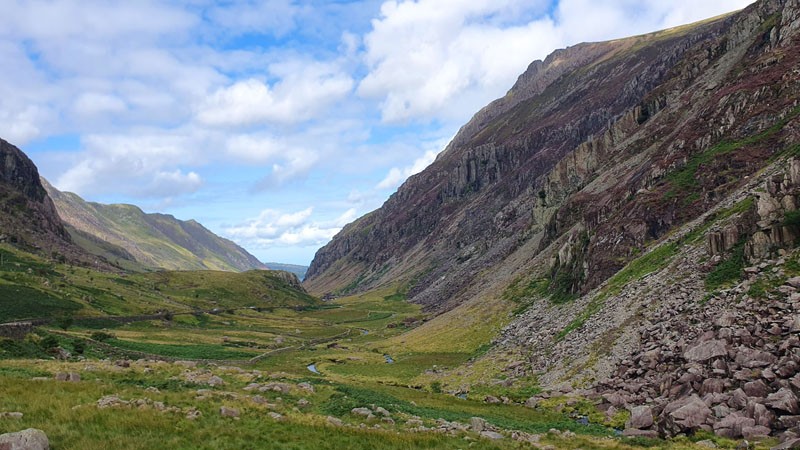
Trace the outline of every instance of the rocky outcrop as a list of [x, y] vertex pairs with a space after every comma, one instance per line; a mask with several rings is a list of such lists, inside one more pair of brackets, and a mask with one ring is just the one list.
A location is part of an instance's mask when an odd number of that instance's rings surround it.
[[10, 143], [0, 139], [0, 242], [8, 242], [29, 248], [40, 249], [48, 248], [56, 252], [70, 246], [71, 242], [50, 198], [39, 180], [38, 170], [31, 160], [21, 151]]

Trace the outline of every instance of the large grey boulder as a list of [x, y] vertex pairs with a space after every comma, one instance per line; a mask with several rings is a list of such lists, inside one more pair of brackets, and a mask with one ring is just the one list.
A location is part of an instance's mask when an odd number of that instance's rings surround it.
[[0, 450], [49, 450], [49, 441], [46, 435], [43, 431], [36, 429], [30, 428], [25, 430], [13, 433], [9, 433], [0, 435]]
[[648, 406], [639, 406], [631, 408], [631, 416], [626, 424], [626, 428], [641, 429], [639, 430], [646, 429], [652, 426], [654, 422], [653, 417], [652, 408]]

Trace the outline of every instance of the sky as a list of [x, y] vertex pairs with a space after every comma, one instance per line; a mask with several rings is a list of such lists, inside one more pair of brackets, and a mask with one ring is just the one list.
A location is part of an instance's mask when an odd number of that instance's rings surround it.
[[309, 264], [316, 250], [330, 240], [345, 224], [380, 206], [407, 177], [427, 167], [469, 118], [491, 100], [503, 96], [529, 64], [557, 49], [581, 42], [618, 38], [685, 24], [745, 7], [751, 0], [453, 0], [327, 1], [305, 0], [132, 0], [0, 0], [0, 62], [0, 137], [22, 148], [38, 166], [42, 175], [61, 190], [75, 192], [91, 202], [136, 204], [146, 211], [172, 214], [181, 220], [195, 219], [216, 233], [238, 243], [263, 261]]

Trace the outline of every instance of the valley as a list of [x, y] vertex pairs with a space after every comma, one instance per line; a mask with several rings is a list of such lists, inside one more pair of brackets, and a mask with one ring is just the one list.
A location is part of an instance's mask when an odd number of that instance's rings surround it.
[[[202, 211], [230, 236], [262, 249], [318, 248], [309, 266], [262, 262], [232, 240], [218, 236], [201, 224], [125, 203], [101, 204], [53, 187], [23, 151], [0, 138], [0, 450], [138, 448], [213, 449], [619, 449], [798, 449], [800, 440], [800, 1], [758, 0], [742, 10], [686, 25], [631, 37], [572, 45], [531, 63], [506, 94], [479, 110], [439, 154], [434, 154], [378, 208], [357, 218], [355, 204], [370, 196], [351, 190], [346, 201], [324, 200], [347, 210], [313, 222], [314, 206], [283, 213], [280, 204], [300, 208], [285, 185], [262, 178], [248, 189], [213, 178], [210, 189], [246, 203], [261, 190], [273, 189], [283, 196], [251, 217], [224, 224], [225, 211]], [[273, 141], [218, 137], [214, 163], [237, 156], [231, 145], [246, 143], [245, 161], [266, 163], [280, 151]], [[206, 181], [183, 168], [156, 174], [152, 185], [135, 188], [144, 201], [169, 186], [194, 196]], [[31, 428], [47, 435], [48, 446], [13, 447], [7, 434]], [[295, 157], [297, 168], [271, 163], [273, 175], [311, 170]], [[333, 184], [334, 173], [307, 179]], [[156, 149], [181, 153], [170, 144]], [[67, 176], [66, 185], [83, 186]]]

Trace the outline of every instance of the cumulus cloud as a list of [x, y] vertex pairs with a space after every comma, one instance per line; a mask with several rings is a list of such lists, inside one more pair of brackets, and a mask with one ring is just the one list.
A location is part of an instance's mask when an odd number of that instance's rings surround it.
[[387, 175], [376, 187], [379, 189], [393, 189], [397, 187], [409, 177], [423, 170], [434, 161], [438, 153], [437, 151], [429, 150], [422, 156], [414, 161], [413, 164], [404, 168], [392, 168]]
[[699, 2], [687, 0], [668, 2], [653, 0], [560, 0], [550, 15], [542, 11], [550, 2], [511, 0], [494, 1], [484, 0], [391, 0], [383, 3], [379, 17], [373, 21], [371, 31], [364, 37], [365, 59], [369, 72], [358, 85], [358, 93], [366, 98], [379, 100], [383, 121], [392, 123], [412, 121], [447, 120], [463, 121], [488, 102], [504, 94], [532, 60], [544, 58], [553, 49], [586, 41], [610, 39], [659, 29], [702, 19], [745, 6], [753, 0], [734, 0], [727, 2]]
[[217, 90], [207, 97], [198, 108], [197, 119], [204, 124], [218, 126], [244, 126], [260, 123], [294, 124], [313, 118], [324, 111], [333, 103], [342, 98], [350, 92], [354, 83], [352, 78], [338, 69], [335, 65], [315, 62], [294, 61], [272, 65], [271, 72], [281, 77], [279, 81], [271, 85], [254, 78], [247, 79]]
[[309, 208], [299, 211], [287, 213], [272, 209], [263, 210], [258, 217], [246, 221], [235, 226], [229, 227], [224, 232], [233, 239], [254, 247], [264, 249], [275, 247], [295, 246], [300, 247], [319, 246], [324, 244], [340, 231], [342, 227], [356, 218], [356, 209], [349, 209], [333, 220], [320, 222], [311, 220], [313, 208]]
[[184, 134], [144, 133], [137, 136], [119, 135], [89, 135], [82, 141], [87, 150], [77, 155], [76, 161], [69, 169], [56, 179], [55, 184], [59, 189], [83, 194], [94, 191], [104, 192], [113, 189], [136, 197], [173, 196], [196, 191], [202, 184], [201, 176], [194, 172], [185, 173], [173, 167], [182, 163], [194, 162], [200, 166], [203, 162], [203, 154], [193, 151], [202, 139], [201, 134], [194, 132], [188, 132]]

